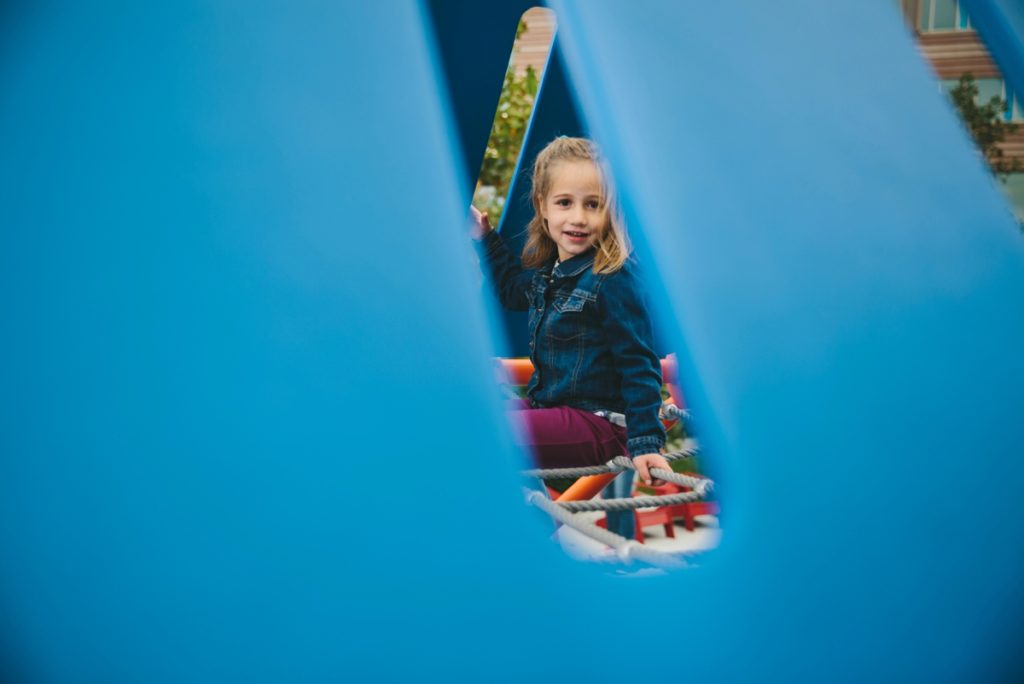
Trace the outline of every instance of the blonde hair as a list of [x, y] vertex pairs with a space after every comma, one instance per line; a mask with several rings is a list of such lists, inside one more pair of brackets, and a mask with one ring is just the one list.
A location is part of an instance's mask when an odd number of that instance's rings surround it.
[[595, 164], [601, 179], [601, 205], [605, 217], [604, 228], [598, 236], [595, 246], [596, 252], [593, 267], [593, 273], [608, 274], [619, 270], [628, 258], [631, 248], [619, 207], [600, 151], [595, 143], [587, 139], [561, 136], [549, 143], [538, 155], [533, 165], [531, 198], [535, 213], [527, 227], [527, 239], [523, 249], [521, 260], [524, 268], [540, 268], [557, 255], [557, 246], [548, 233], [546, 222], [542, 216], [541, 208], [551, 186], [551, 167], [563, 162], [586, 161]]

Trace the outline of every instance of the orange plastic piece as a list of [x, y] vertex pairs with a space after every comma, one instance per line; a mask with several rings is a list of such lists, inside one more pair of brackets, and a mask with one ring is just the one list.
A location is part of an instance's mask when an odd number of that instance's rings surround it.
[[568, 501], [587, 500], [593, 498], [608, 484], [617, 476], [617, 473], [609, 473], [607, 474], [585, 476], [578, 479], [555, 500], [558, 501]]
[[509, 384], [517, 386], [526, 386], [529, 382], [535, 368], [529, 358], [503, 358], [499, 360], [509, 379]]

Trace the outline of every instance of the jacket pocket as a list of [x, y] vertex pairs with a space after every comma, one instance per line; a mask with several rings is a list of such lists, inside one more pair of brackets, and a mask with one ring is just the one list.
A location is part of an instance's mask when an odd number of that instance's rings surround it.
[[577, 289], [569, 293], [560, 293], [555, 295], [552, 300], [552, 313], [548, 328], [548, 333], [552, 338], [562, 341], [573, 340], [585, 332], [586, 324], [584, 320], [584, 308], [588, 300], [593, 297], [588, 291]]
[[587, 301], [595, 300], [594, 294], [582, 289], [578, 288], [567, 294], [559, 293], [553, 299], [552, 306], [560, 313], [570, 313], [582, 311]]

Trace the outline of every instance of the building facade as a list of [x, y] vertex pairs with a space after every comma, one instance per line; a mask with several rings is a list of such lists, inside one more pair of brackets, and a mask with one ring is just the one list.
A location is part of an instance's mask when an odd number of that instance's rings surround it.
[[[956, 85], [962, 75], [972, 74], [979, 88], [979, 101], [986, 102], [994, 96], [999, 96], [1010, 105], [1003, 116], [1004, 120], [1019, 126], [1000, 146], [1006, 159], [1018, 159], [1024, 166], [1024, 93], [1014, 93], [1007, 83], [958, 0], [896, 0], [906, 22], [914, 34], [923, 57], [929, 62], [944, 93]], [[1006, 174], [1000, 183], [1018, 220], [1024, 222], [1024, 172]]]

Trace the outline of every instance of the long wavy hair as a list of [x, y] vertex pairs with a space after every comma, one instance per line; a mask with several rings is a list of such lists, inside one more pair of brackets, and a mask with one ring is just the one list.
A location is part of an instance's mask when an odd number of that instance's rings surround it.
[[535, 213], [527, 227], [527, 238], [521, 257], [522, 265], [526, 268], [539, 268], [557, 256], [557, 246], [550, 236], [541, 209], [552, 185], [552, 169], [560, 163], [579, 161], [591, 162], [596, 166], [601, 182], [601, 206], [605, 219], [603, 228], [597, 238], [595, 245], [596, 252], [593, 267], [593, 273], [609, 274], [619, 270], [628, 258], [631, 248], [624, 222], [603, 158], [597, 145], [589, 139], [562, 136], [552, 141], [538, 155], [533, 165], [531, 198]]

